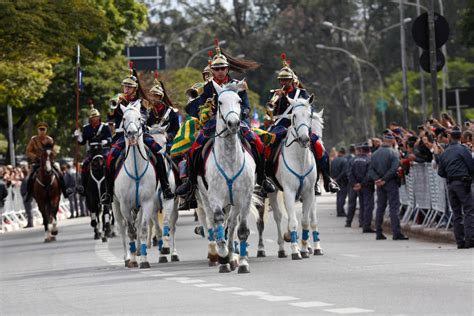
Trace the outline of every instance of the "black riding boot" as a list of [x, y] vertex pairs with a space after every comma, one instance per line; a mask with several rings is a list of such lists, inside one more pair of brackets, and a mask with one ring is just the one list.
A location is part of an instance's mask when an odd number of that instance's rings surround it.
[[266, 160], [263, 153], [261, 155], [252, 145], [252, 151], [255, 159], [256, 165], [257, 180], [257, 184], [261, 186], [261, 193], [262, 195], [266, 195], [268, 193], [273, 193], [277, 190], [276, 189], [273, 183], [267, 178], [266, 173]]
[[159, 180], [160, 181], [164, 199], [169, 200], [174, 198], [174, 194], [173, 193], [169, 187], [169, 185], [166, 168], [164, 161], [163, 155], [158, 153], [159, 154], [155, 154], [155, 155], [157, 162], [157, 176]]
[[197, 184], [198, 171], [201, 167], [200, 164], [202, 160], [202, 146], [194, 150], [192, 158], [190, 157], [188, 161], [188, 177], [176, 190], [176, 195], [184, 197], [188, 195]]
[[323, 157], [322, 159], [316, 159], [316, 163], [318, 167], [319, 173], [322, 175], [323, 179], [324, 188], [326, 192], [335, 193], [337, 193], [340, 189], [338, 184], [330, 177], [329, 172], [329, 164], [327, 160], [327, 157]]
[[67, 188], [63, 177], [61, 173], [59, 171], [58, 174], [59, 184], [64, 197], [67, 198], [68, 198], [69, 194], [67, 190]]
[[113, 161], [110, 165], [110, 167], [105, 168], [105, 182], [106, 184], [105, 189], [106, 189], [104, 194], [103, 194], [101, 198], [101, 204], [106, 205], [110, 206], [111, 205], [113, 200], [114, 182], [114, 178], [115, 170], [114, 171], [115, 162]]

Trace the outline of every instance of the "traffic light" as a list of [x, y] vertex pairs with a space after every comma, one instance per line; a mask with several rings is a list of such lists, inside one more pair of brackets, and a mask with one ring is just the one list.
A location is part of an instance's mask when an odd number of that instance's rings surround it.
[[[412, 26], [412, 35], [415, 42], [418, 46], [424, 50], [420, 58], [420, 64], [423, 70], [430, 73], [430, 64], [429, 41], [428, 13], [424, 13], [416, 18]], [[440, 48], [447, 42], [449, 35], [449, 25], [446, 19], [438, 13], [434, 13], [436, 52], [436, 70], [438, 71], [442, 69], [445, 63], [445, 57], [439, 48]]]

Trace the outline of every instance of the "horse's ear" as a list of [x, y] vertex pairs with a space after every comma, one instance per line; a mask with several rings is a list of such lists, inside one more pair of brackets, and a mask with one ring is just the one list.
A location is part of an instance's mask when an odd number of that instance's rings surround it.
[[161, 128], [165, 133], [168, 129], [169, 129], [170, 125], [169, 121], [166, 125], [162, 125]]
[[121, 108], [123, 114], [126, 110], [126, 107], [124, 105], [120, 104], [120, 108]]
[[308, 100], [309, 104], [312, 104], [314, 100], [315, 99], [314, 94], [311, 94], [310, 98]]
[[289, 101], [290, 105], [295, 105], [297, 103], [296, 100], [293, 99], [289, 97], [286, 99]]
[[248, 86], [245, 78], [243, 79], [242, 80], [238, 82], [237, 86], [238, 88], [238, 92], [239, 92], [243, 91], [248, 90]]
[[214, 83], [216, 82], [212, 80], [211, 83], [212, 81], [213, 86], [217, 93], [217, 94], [221, 94], [219, 93], [224, 89], [218, 85], [220, 84]]
[[141, 105], [141, 101], [142, 100], [138, 99], [136, 101], [131, 103], [130, 106], [134, 107], [135, 109], [140, 110]]

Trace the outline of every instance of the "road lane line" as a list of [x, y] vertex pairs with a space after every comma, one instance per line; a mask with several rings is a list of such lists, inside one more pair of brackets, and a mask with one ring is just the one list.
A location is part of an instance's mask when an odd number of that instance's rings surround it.
[[158, 277], [167, 277], [174, 276], [177, 274], [169, 273], [162, 273], [158, 274], [151, 274], [151, 276]]
[[333, 313], [342, 314], [351, 314], [362, 313], [366, 313], [375, 312], [372, 310], [370, 310], [358, 308], [351, 307], [349, 308], [343, 308], [327, 309], [323, 310], [325, 311]]
[[172, 281], [181, 281], [188, 280], [191, 278], [185, 277], [167, 277], [169, 278], [165, 278], [165, 280]]
[[268, 295], [268, 292], [258, 291], [248, 291], [246, 292], [236, 292], [232, 294], [234, 294], [244, 296], [263, 296]]
[[453, 267], [454, 265], [447, 264], [431, 263], [421, 263], [424, 265], [436, 266], [443, 267]]
[[261, 296], [257, 298], [260, 299], [272, 302], [286, 301], [295, 300], [299, 300], [299, 298], [290, 296], [281, 296], [267, 295], [263, 295], [265, 296]]
[[179, 283], [186, 284], [204, 283], [207, 281], [196, 279], [189, 279], [191, 280], [186, 280], [178, 281]]
[[222, 284], [214, 283], [207, 283], [205, 284], [194, 284], [195, 287], [205, 288], [210, 287], [224, 286]]
[[323, 302], [315, 301], [310, 301], [308, 302], [304, 302], [288, 303], [288, 304], [293, 306], [305, 308], [316, 307], [323, 307], [335, 305], [333, 304]]
[[238, 287], [219, 287], [217, 288], [211, 288], [211, 290], [222, 292], [228, 292], [241, 291], [245, 289]]

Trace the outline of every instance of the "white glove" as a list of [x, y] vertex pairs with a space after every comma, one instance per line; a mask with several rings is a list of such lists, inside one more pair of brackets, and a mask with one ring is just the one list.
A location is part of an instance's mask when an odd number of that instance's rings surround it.
[[75, 137], [79, 137], [83, 135], [82, 134], [80, 130], [78, 129], [77, 128], [74, 132], [73, 136]]
[[106, 140], [102, 140], [101, 143], [102, 146], [106, 146], [108, 143], [108, 141]]

